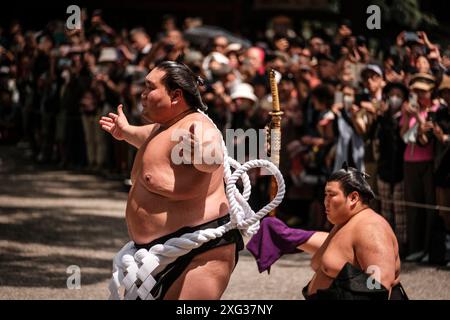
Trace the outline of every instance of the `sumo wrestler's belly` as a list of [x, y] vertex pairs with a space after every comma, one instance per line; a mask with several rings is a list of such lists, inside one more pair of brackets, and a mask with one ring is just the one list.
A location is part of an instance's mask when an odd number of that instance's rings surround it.
[[205, 198], [204, 196], [187, 200], [174, 200], [158, 194], [150, 192], [138, 178], [134, 183], [129, 193], [126, 214], [127, 225], [131, 240], [139, 244], [145, 244], [165, 235], [172, 233], [185, 226], [195, 226], [215, 219], [226, 214], [228, 209], [224, 193], [212, 193]]

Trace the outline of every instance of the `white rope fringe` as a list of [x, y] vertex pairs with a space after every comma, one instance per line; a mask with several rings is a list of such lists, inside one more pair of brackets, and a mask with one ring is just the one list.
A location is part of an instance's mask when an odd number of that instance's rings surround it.
[[[220, 237], [230, 230], [238, 228], [244, 236], [251, 236], [259, 230], [259, 220], [279, 205], [284, 197], [285, 191], [284, 180], [278, 168], [270, 161], [258, 159], [249, 161], [241, 165], [235, 160], [229, 157], [225, 143], [222, 139], [222, 145], [224, 152], [224, 181], [226, 185], [226, 194], [230, 207], [230, 222], [217, 228], [213, 228], [187, 233], [177, 238], [170, 239], [163, 244], [154, 245], [148, 250], [144, 249], [136, 250], [133, 241], [128, 242], [116, 255], [113, 260], [113, 267], [112, 278], [109, 284], [110, 299], [121, 300], [121, 290], [125, 290], [122, 297], [126, 300], [134, 300], [138, 297], [143, 300], [151, 300], [159, 298], [160, 292], [153, 296], [150, 292], [156, 283], [154, 277], [168, 265], [181, 256], [209, 241]], [[265, 168], [273, 174], [277, 182], [278, 190], [273, 200], [256, 213], [251, 208], [247, 202], [251, 193], [251, 186], [247, 171], [257, 167]], [[243, 190], [242, 195], [236, 186], [237, 179], [243, 180]], [[212, 120], [200, 110], [213, 124], [217, 128]], [[232, 174], [231, 166], [236, 170]]]

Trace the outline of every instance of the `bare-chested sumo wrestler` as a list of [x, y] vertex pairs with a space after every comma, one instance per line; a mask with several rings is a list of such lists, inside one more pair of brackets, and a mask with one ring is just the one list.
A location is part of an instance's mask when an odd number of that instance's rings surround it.
[[[214, 155], [216, 161], [210, 161], [211, 154], [209, 146], [222, 146], [222, 136], [206, 116], [197, 110], [206, 110], [198, 89], [202, 81], [184, 64], [171, 61], [164, 61], [154, 68], [145, 79], [145, 89], [142, 95], [142, 119], [150, 124], [142, 126], [133, 126], [129, 124], [120, 105], [117, 110], [117, 114], [111, 113], [100, 120], [101, 127], [118, 140], [124, 140], [138, 149], [131, 174], [132, 186], [129, 193], [126, 211], [126, 220], [130, 237], [137, 249], [148, 248], [188, 232], [193, 232], [200, 229], [214, 228], [229, 222], [228, 203], [224, 188], [224, 178], [223, 161], [217, 161], [217, 157], [223, 157], [219, 149]], [[243, 242], [239, 230], [233, 229], [220, 238], [212, 240], [180, 257], [156, 276], [157, 283], [153, 289], [156, 299], [219, 299], [226, 288], [238, 258], [238, 251], [243, 248]], [[209, 152], [200, 153], [198, 161], [178, 163], [173, 162], [173, 149], [181, 140], [173, 139], [173, 135], [176, 130], [187, 133], [183, 138], [190, 143], [200, 145]], [[193, 154], [180, 154], [184, 158], [193, 158]]]

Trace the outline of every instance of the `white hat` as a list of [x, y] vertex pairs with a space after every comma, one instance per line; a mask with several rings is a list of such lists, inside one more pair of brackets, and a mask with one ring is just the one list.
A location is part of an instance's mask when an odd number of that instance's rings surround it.
[[242, 45], [239, 43], [232, 43], [230, 44], [226, 47], [225, 52], [230, 53], [228, 52], [236, 51], [236, 52], [241, 50], [242, 49]]
[[362, 75], [366, 72], [370, 70], [371, 71], [377, 74], [382, 77], [383, 77], [383, 72], [382, 70], [378, 65], [374, 64], [367, 64], [365, 68], [361, 71], [361, 75]]
[[254, 102], [258, 100], [255, 94], [254, 95], [254, 90], [252, 86], [250, 84], [246, 83], [240, 83], [233, 87], [233, 89], [231, 93], [231, 99], [244, 98], [248, 99]]
[[118, 61], [119, 57], [116, 49], [112, 47], [106, 47], [108, 48], [103, 48], [101, 51], [100, 56], [98, 60], [99, 63], [106, 62], [114, 62]]
[[228, 64], [229, 62], [229, 58], [222, 54], [217, 52], [213, 52], [211, 53], [212, 57], [212, 60], [216, 61], [221, 64]]

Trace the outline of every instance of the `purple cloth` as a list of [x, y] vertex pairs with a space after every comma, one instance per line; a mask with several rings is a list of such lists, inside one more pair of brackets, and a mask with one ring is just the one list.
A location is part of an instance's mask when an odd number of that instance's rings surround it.
[[270, 266], [278, 260], [282, 255], [303, 252], [296, 247], [307, 241], [316, 231], [309, 231], [297, 228], [291, 228], [278, 218], [267, 216], [260, 222], [260, 228], [256, 234], [251, 238], [246, 247], [255, 258], [257, 263], [260, 274], [266, 270], [270, 271]]

